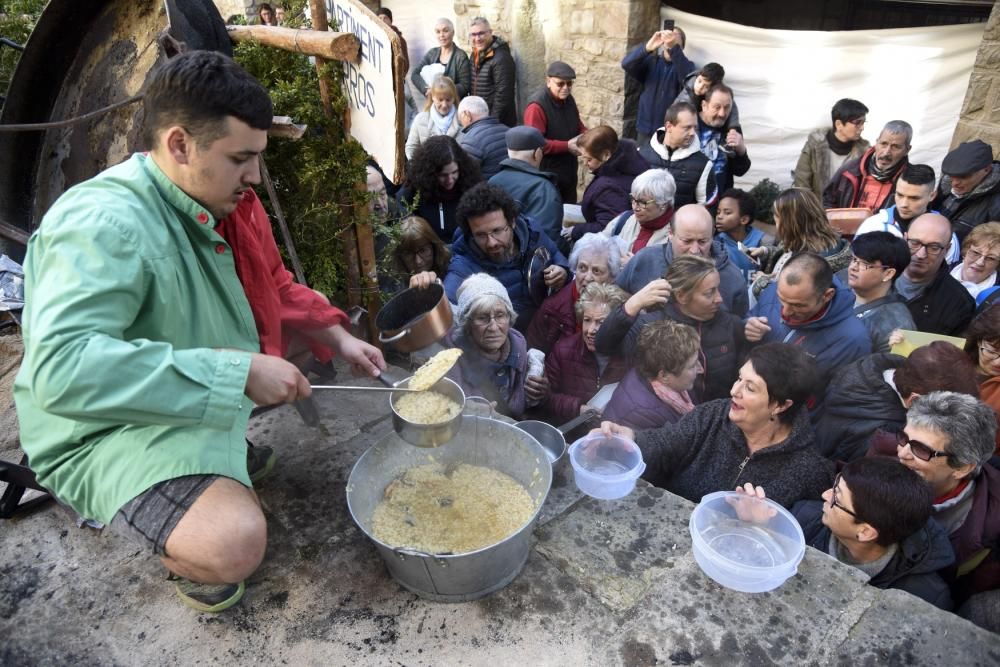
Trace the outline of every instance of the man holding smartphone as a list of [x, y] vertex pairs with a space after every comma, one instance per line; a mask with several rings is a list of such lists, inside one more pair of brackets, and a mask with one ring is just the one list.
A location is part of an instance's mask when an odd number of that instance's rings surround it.
[[622, 68], [642, 85], [636, 122], [637, 138], [639, 145], [646, 145], [654, 132], [659, 128], [666, 111], [681, 91], [686, 77], [696, 68], [684, 53], [686, 38], [684, 32], [669, 19], [664, 21], [664, 29], [653, 34], [645, 44], [636, 47], [627, 53], [621, 64]]

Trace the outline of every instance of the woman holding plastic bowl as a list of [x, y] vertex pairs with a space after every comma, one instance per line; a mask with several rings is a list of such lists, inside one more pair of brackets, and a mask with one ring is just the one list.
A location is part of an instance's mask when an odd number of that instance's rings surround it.
[[749, 483], [766, 488], [769, 497], [787, 508], [799, 500], [818, 498], [833, 482], [832, 466], [815, 449], [806, 404], [819, 378], [815, 363], [801, 348], [781, 343], [770, 343], [754, 348], [730, 391], [731, 398], [711, 401], [697, 406], [674, 424], [638, 432], [612, 422], [603, 422], [600, 429], [605, 435], [616, 435], [637, 442], [646, 464], [646, 477], [663, 480], [663, 487], [696, 503], [706, 494], [734, 488]]

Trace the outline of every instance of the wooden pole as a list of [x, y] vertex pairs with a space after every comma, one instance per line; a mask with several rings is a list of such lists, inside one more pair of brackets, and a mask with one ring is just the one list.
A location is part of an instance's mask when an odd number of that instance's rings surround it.
[[227, 31], [232, 42], [256, 41], [267, 46], [330, 60], [360, 62], [360, 40], [352, 33], [347, 33], [312, 30], [304, 30], [258, 25], [256, 26], [227, 26]]

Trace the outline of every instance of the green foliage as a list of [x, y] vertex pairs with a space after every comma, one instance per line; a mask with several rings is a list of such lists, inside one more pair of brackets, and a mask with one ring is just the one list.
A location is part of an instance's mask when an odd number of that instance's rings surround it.
[[[25, 44], [48, 0], [5, 0], [0, 6], [0, 36], [22, 45]], [[0, 94], [7, 90], [21, 52], [3, 45], [0, 49]]]
[[750, 190], [749, 194], [755, 201], [757, 213], [756, 218], [760, 221], [769, 224], [773, 224], [773, 205], [781, 191], [778, 185], [769, 179], [765, 178], [760, 181]]
[[[369, 221], [365, 166], [367, 155], [359, 143], [351, 139], [344, 130], [343, 119], [348, 102], [340, 87], [341, 71], [340, 63], [332, 62], [326, 66], [333, 110], [332, 119], [324, 115], [319, 90], [319, 79], [315, 68], [305, 56], [247, 42], [235, 45], [235, 58], [271, 92], [275, 115], [290, 116], [295, 123], [309, 125], [306, 134], [298, 141], [272, 138], [265, 153], [265, 160], [310, 286], [327, 294], [345, 294], [347, 286], [343, 234], [354, 224]], [[258, 188], [266, 206], [273, 211], [262, 188]], [[293, 3], [288, 10], [298, 10], [304, 2]], [[276, 227], [274, 237], [280, 241], [280, 232]]]

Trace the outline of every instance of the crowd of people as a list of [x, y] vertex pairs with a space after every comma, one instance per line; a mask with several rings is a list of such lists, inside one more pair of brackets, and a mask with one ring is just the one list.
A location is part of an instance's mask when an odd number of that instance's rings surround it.
[[[386, 283], [419, 290], [440, 279], [456, 321], [442, 342], [465, 352], [450, 374], [469, 394], [487, 397], [504, 415], [560, 422], [591, 413], [591, 426], [635, 439], [644, 453], [648, 480], [695, 502], [705, 493], [733, 489], [770, 498], [795, 511], [811, 545], [862, 571], [874, 586], [901, 588], [995, 628], [1000, 573], [1000, 478], [996, 413], [1000, 406], [1000, 278], [1000, 168], [984, 141], [965, 142], [944, 156], [940, 183], [930, 166], [908, 163], [913, 130], [903, 120], [887, 123], [871, 147], [861, 137], [868, 108], [853, 99], [834, 103], [829, 127], [809, 135], [795, 170], [795, 184], [774, 201], [775, 237], [758, 230], [755, 201], [732, 183], [751, 166], [731, 89], [718, 62], [698, 68], [685, 56], [682, 29], [660, 31], [625, 55], [621, 68], [642, 85], [636, 141], [605, 125], [585, 128], [572, 95], [577, 72], [566, 62], [549, 63], [545, 83], [516, 116], [511, 48], [482, 17], [470, 22], [471, 53], [458, 48], [450, 20], [434, 24], [439, 43], [410, 75], [428, 102], [407, 143], [406, 183], [389, 194], [376, 164], [367, 171], [374, 214], [400, 213]], [[250, 484], [273, 466], [273, 453], [243, 439], [251, 405], [294, 401], [311, 393], [301, 369], [282, 358], [306, 349], [323, 362], [338, 353], [361, 373], [376, 375], [386, 366], [381, 352], [347, 333], [347, 318], [323, 296], [293, 282], [283, 265], [254, 186], [273, 112], [267, 92], [240, 67], [220, 54], [196, 51], [170, 59], [151, 79], [144, 101], [149, 150], [67, 191], [46, 215], [26, 258], [25, 358], [15, 390], [24, 448], [39, 479], [65, 504], [138, 540], [174, 574], [181, 599], [200, 610], [217, 611], [235, 603], [264, 553], [267, 526]], [[941, 340], [899, 357], [890, 348], [906, 341], [906, 330], [965, 337], [964, 348]], [[578, 165], [592, 173], [580, 200], [583, 222], [563, 220], [564, 205], [576, 199]], [[832, 208], [865, 212], [850, 239], [830, 224]]]
[[[961, 144], [944, 156], [941, 180], [929, 165], [909, 163], [913, 128], [902, 119], [887, 122], [872, 145], [863, 138], [868, 108], [853, 98], [834, 101], [830, 125], [809, 134], [792, 172], [793, 184], [773, 201], [774, 235], [757, 228], [757, 202], [732, 182], [751, 167], [747, 144], [723, 66], [712, 62], [698, 69], [684, 54], [686, 37], [681, 29], [659, 31], [624, 56], [622, 69], [641, 84], [635, 140], [622, 136], [608, 125], [585, 127], [572, 94], [577, 72], [562, 60], [549, 63], [544, 84], [521, 110], [524, 125], [511, 124], [512, 62], [500, 58], [486, 74], [479, 65], [490, 52], [510, 49], [480, 17], [471, 22], [473, 83], [458, 104], [458, 140], [422, 136], [415, 122], [409, 140], [423, 142], [410, 160], [399, 208], [408, 230], [419, 229], [427, 258], [451, 256], [444, 271], [422, 269], [408, 284], [418, 288], [440, 278], [458, 320], [446, 343], [466, 351], [452, 374], [468, 393], [486, 396], [511, 418], [540, 418], [557, 425], [589, 412], [592, 426], [635, 439], [646, 457], [646, 479], [694, 501], [712, 491], [738, 488], [792, 508], [812, 545], [868, 574], [871, 585], [905, 589], [939, 606], [976, 619], [1000, 603], [1000, 479], [996, 415], [1000, 410], [1000, 310], [990, 306], [1000, 294], [1000, 172], [991, 147], [978, 139]], [[964, 348], [941, 339], [903, 356], [891, 352], [911, 331], [968, 338]], [[455, 60], [454, 27], [443, 18], [434, 28], [450, 52], [427, 55], [443, 64]], [[579, 200], [582, 222], [563, 220], [564, 204], [576, 203], [579, 167], [591, 174]], [[443, 72], [426, 88], [431, 109], [439, 86], [454, 100], [454, 82]], [[458, 145], [434, 159], [421, 154], [440, 141]], [[529, 349], [545, 354], [544, 370], [529, 371]], [[846, 211], [857, 222], [843, 232], [831, 222]], [[442, 135], [445, 115], [433, 116]], [[470, 176], [459, 188], [454, 175]]]

